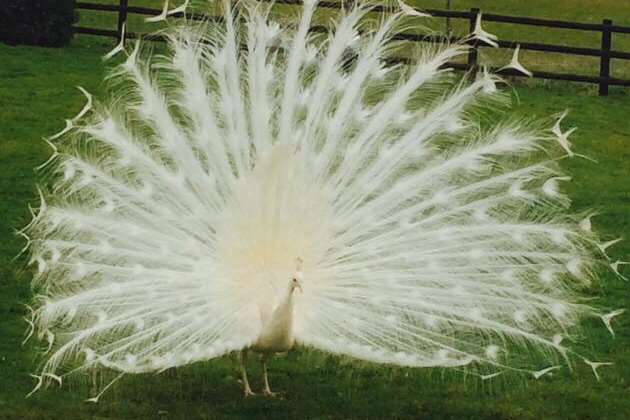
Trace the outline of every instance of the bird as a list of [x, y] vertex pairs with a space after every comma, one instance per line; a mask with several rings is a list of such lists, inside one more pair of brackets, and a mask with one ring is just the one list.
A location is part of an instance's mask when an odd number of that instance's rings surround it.
[[[240, 353], [243, 394], [253, 396], [246, 369], [249, 351], [262, 355], [264, 395], [272, 396], [266, 365], [272, 355], [303, 347], [370, 362], [415, 368], [443, 367], [467, 371], [484, 381], [511, 372], [538, 379], [577, 358], [595, 369], [606, 364], [589, 359], [567, 346], [578, 336], [580, 319], [598, 315], [610, 330], [610, 319], [622, 312], [606, 313], [582, 300], [582, 291], [598, 280], [597, 269], [611, 266], [596, 233], [571, 211], [569, 197], [560, 189], [569, 181], [556, 158], [566, 147], [538, 125], [497, 114], [489, 125], [481, 122], [478, 111], [502, 103], [501, 78], [485, 70], [473, 78], [454, 75], [447, 63], [469, 51], [466, 42], [412, 48], [415, 57], [402, 64], [393, 60], [392, 40], [408, 16], [404, 11], [385, 13], [377, 25], [362, 25], [374, 4], [360, 4], [337, 15], [333, 29], [325, 33], [310, 31], [318, 2], [304, 0], [296, 23], [277, 22], [270, 17], [270, 7], [253, 1], [223, 2], [221, 21], [171, 23], [163, 33], [168, 48], [154, 55], [141, 40], [119, 52], [124, 60], [112, 70], [112, 99], [104, 104], [83, 91], [90, 102], [63, 132], [48, 141], [55, 152], [40, 170], [39, 205], [32, 208], [32, 221], [18, 233], [26, 238], [34, 292], [28, 334], [47, 341], [37, 371], [37, 390], [51, 381], [60, 384], [82, 371], [113, 372], [118, 376], [157, 372]], [[350, 63], [344, 59], [351, 48], [357, 58]], [[89, 402], [97, 402], [110, 383]]]
[[[293, 314], [294, 304], [293, 295], [296, 290], [302, 291], [301, 281], [302, 277], [301, 268], [302, 261], [299, 257], [296, 262], [296, 270], [291, 280], [285, 293], [275, 307], [272, 308], [266, 307], [268, 312], [264, 313], [262, 309], [260, 318], [262, 322], [262, 327], [259, 335], [256, 341], [252, 347], [253, 350], [262, 354], [263, 382], [264, 385], [263, 394], [267, 396], [276, 396], [277, 394], [271, 391], [268, 378], [266, 361], [270, 354], [287, 352], [292, 349], [295, 342], [295, 338], [293, 332]], [[246, 368], [247, 356], [248, 349], [241, 350], [241, 364], [242, 378], [245, 396], [250, 396], [255, 395], [252, 391], [248, 380]]]

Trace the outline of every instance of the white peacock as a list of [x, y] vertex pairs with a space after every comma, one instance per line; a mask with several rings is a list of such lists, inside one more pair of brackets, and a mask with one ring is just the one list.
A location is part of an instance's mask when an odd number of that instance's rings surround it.
[[[248, 349], [263, 353], [263, 365], [270, 354], [287, 351], [297, 344], [373, 362], [415, 367], [472, 367], [486, 379], [506, 370], [529, 372], [537, 377], [556, 368], [557, 359], [579, 357], [563, 344], [582, 315], [598, 313], [579, 301], [579, 290], [590, 282], [604, 249], [586, 223], [566, 213], [569, 200], [558, 189], [566, 181], [553, 154], [564, 150], [551, 133], [516, 122], [498, 122], [483, 128], [476, 111], [499, 94], [494, 86], [499, 78], [482, 71], [475, 81], [457, 80], [445, 65], [467, 51], [463, 44], [421, 49], [410, 66], [389, 64], [392, 36], [405, 16], [395, 12], [374, 25], [364, 24], [369, 5], [340, 14], [330, 34], [309, 32], [317, 2], [306, 0], [297, 27], [284, 27], [268, 18], [268, 9], [245, 2], [233, 10], [227, 5], [222, 24], [187, 24], [167, 32], [170, 53], [145, 61], [139, 42], [113, 76], [123, 80], [117, 99], [108, 106], [88, 106], [50, 141], [56, 152], [46, 166], [57, 174], [53, 186], [42, 192], [42, 206], [27, 229], [38, 292], [32, 325], [50, 344], [37, 385], [84, 369], [109, 368], [122, 374], [153, 372], [242, 351], [244, 393], [252, 394], [244, 366]], [[272, 396], [264, 365], [264, 393]], [[527, 357], [507, 359], [507, 350]]]

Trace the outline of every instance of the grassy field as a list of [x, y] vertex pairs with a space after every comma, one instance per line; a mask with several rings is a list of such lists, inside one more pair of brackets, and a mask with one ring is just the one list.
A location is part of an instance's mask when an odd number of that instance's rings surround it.
[[[29, 221], [27, 203], [36, 203], [34, 167], [45, 160], [51, 152], [41, 138], [62, 129], [63, 119], [73, 116], [83, 106], [84, 97], [73, 87], [79, 84], [101, 98], [105, 91], [102, 80], [106, 70], [100, 57], [112, 43], [108, 40], [83, 36], [66, 48], [53, 50], [31, 47], [8, 47], [0, 44], [0, 287], [0, 419], [65, 419], [274, 418], [319, 418], [552, 419], [627, 419], [630, 413], [630, 316], [621, 317], [615, 321], [616, 339], [612, 339], [599, 320], [587, 320], [584, 325], [588, 339], [579, 347], [603, 361], [613, 362], [615, 366], [601, 368], [602, 382], [597, 382], [586, 365], [578, 364], [574, 372], [564, 369], [557, 374], [539, 379], [489, 382], [481, 383], [435, 369], [413, 370], [361, 365], [308, 350], [299, 350], [271, 362], [271, 380], [276, 389], [287, 391], [286, 400], [242, 399], [236, 362], [229, 358], [198, 364], [167, 374], [124, 378], [96, 405], [82, 401], [94, 394], [85, 387], [51, 388], [24, 399], [35, 383], [29, 375], [35, 368], [36, 342], [20, 347], [27, 325], [22, 319], [26, 312], [23, 304], [30, 301], [29, 275], [22, 260], [12, 261], [24, 244], [12, 231]], [[607, 239], [630, 234], [630, 123], [628, 119], [630, 95], [617, 89], [608, 99], [592, 95], [592, 90], [572, 84], [552, 84], [554, 86], [518, 87], [515, 108], [520, 115], [545, 117], [569, 107], [571, 111], [566, 124], [580, 126], [573, 139], [577, 150], [598, 160], [598, 164], [582, 159], [565, 160], [563, 165], [573, 178], [569, 191], [576, 209], [599, 208], [603, 213], [594, 220], [594, 227]], [[609, 274], [604, 275], [597, 305], [614, 309], [628, 307], [629, 284]], [[627, 240], [611, 249], [612, 259], [628, 259], [630, 244]], [[251, 375], [257, 380], [257, 369]], [[529, 4], [544, 3], [532, 0]]]

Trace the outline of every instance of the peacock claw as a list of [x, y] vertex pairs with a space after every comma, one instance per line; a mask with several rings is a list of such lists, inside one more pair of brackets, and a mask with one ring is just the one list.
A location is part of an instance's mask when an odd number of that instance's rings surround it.
[[245, 389], [244, 392], [244, 397], [247, 398], [252, 397], [258, 395], [255, 393], [250, 389]]
[[270, 390], [263, 390], [263, 395], [266, 397], [273, 398], [284, 399], [284, 393], [278, 392], [273, 392]]

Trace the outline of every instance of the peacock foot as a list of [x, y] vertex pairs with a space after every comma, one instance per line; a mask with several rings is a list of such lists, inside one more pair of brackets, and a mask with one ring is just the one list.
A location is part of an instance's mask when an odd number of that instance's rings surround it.
[[247, 398], [252, 397], [258, 395], [252, 391], [250, 387], [244, 389], [244, 397]]
[[263, 390], [263, 394], [265, 397], [283, 399], [284, 397], [284, 393], [280, 392], [272, 392], [272, 391], [268, 389], [264, 389], [266, 390]]

